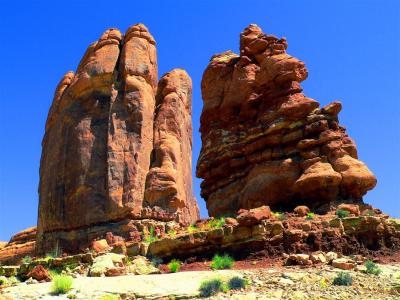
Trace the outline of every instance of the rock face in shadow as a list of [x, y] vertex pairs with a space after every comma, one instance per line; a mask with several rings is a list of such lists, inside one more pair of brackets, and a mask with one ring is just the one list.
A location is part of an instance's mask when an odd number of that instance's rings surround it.
[[286, 53], [287, 45], [286, 39], [264, 34], [258, 26], [251, 24], [240, 34], [240, 56], [229, 51], [213, 56], [202, 78], [202, 95], [204, 103], [201, 119], [202, 150], [197, 165], [197, 176], [204, 179], [201, 185], [201, 194], [206, 201], [209, 214], [215, 216], [234, 214], [241, 208], [248, 209], [267, 205], [274, 209], [291, 209], [300, 203], [323, 212], [332, 202], [360, 202], [363, 195], [376, 185], [376, 178], [363, 162], [358, 159], [356, 146], [343, 127], [339, 125], [338, 114], [341, 109], [341, 103], [336, 101], [320, 109], [317, 101], [303, 95], [300, 83], [307, 78], [308, 73], [304, 63]]
[[[46, 124], [41, 163], [39, 192], [40, 196], [38, 226], [38, 253], [57, 247], [66, 250], [74, 250], [88, 242], [87, 236], [102, 235], [107, 229], [107, 224], [112, 224], [113, 232], [129, 237], [130, 228], [126, 224], [126, 220], [135, 220], [149, 217], [164, 221], [174, 220], [184, 223], [192, 222], [198, 218], [197, 205], [193, 199], [191, 174], [184, 168], [180, 168], [173, 174], [167, 174], [180, 179], [176, 182], [176, 190], [187, 192], [179, 196], [179, 208], [175, 198], [158, 199], [153, 193], [151, 204], [157, 203], [157, 208], [153, 209], [153, 205], [143, 207], [146, 179], [150, 167], [154, 136], [154, 118], [158, 79], [158, 73], [155, 40], [144, 25], [138, 24], [128, 29], [124, 36], [118, 29], [109, 29], [95, 42], [89, 46], [76, 71], [66, 73], [57, 87]], [[186, 133], [182, 141], [191, 140], [191, 108], [185, 107], [184, 111], [174, 113], [183, 117]], [[181, 154], [186, 158], [191, 156], [191, 147], [184, 145], [181, 150], [189, 152]], [[165, 117], [165, 122], [173, 122], [174, 114], [171, 113]], [[191, 90], [190, 78], [186, 75], [190, 84], [186, 89]]]

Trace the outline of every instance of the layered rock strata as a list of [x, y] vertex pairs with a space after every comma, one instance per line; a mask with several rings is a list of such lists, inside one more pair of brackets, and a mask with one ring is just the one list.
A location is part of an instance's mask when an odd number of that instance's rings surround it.
[[[188, 192], [179, 194], [179, 201], [172, 197], [165, 197], [165, 191], [170, 189], [171, 182], [157, 183], [160, 190], [159, 194], [151, 193], [147, 206], [143, 203], [146, 186], [146, 178], [149, 171], [153, 149], [154, 134], [157, 130], [154, 120], [158, 80], [158, 73], [155, 40], [144, 25], [138, 24], [128, 29], [124, 36], [116, 29], [109, 29], [95, 42], [89, 46], [78, 67], [76, 73], [67, 72], [57, 87], [46, 124], [41, 163], [39, 192], [40, 196], [38, 226], [38, 247], [39, 253], [55, 247], [71, 251], [88, 242], [88, 236], [100, 235], [110, 229], [129, 238], [133, 226], [128, 226], [130, 220], [149, 218], [168, 221], [175, 220], [186, 224], [198, 219], [197, 206], [191, 193], [191, 177], [184, 167], [167, 176], [181, 179], [175, 182], [175, 190]], [[191, 121], [190, 108], [185, 110], [167, 114], [164, 118], [165, 123], [182, 122], [175, 119], [177, 114], [186, 121], [182, 124], [190, 127], [182, 129], [182, 134], [191, 134]], [[180, 72], [170, 72], [171, 80], [180, 83]], [[182, 156], [191, 157], [191, 146], [186, 146], [180, 150], [188, 151]], [[191, 91], [191, 80], [187, 75], [186, 88]], [[151, 187], [153, 178], [157, 181], [157, 176], [150, 176], [147, 183]], [[186, 104], [190, 105], [190, 94], [187, 94]], [[182, 136], [184, 141], [192, 138], [188, 136]], [[171, 142], [165, 148], [174, 146]], [[181, 91], [179, 84], [176, 89]], [[159, 130], [171, 129], [167, 127]]]
[[298, 217], [290, 212], [283, 221], [276, 218], [263, 219], [256, 222], [245, 223], [233, 222], [226, 224], [220, 228], [208, 229], [200, 229], [193, 233], [180, 233], [174, 237], [167, 236], [151, 243], [146, 254], [151, 257], [156, 257], [168, 259], [175, 258], [193, 258], [211, 257], [217, 253], [229, 253], [239, 259], [251, 255], [256, 256], [281, 257], [283, 253], [311, 253], [317, 251], [327, 252], [332, 251], [347, 255], [361, 254], [366, 255], [384, 254], [389, 255], [400, 249], [400, 219], [389, 219], [384, 215], [377, 214], [373, 216], [352, 216], [341, 219], [332, 214], [317, 216], [312, 220], [307, 220], [303, 217]]
[[290, 209], [299, 204], [304, 204], [313, 209], [326, 210], [330, 203], [338, 201], [360, 202], [363, 195], [376, 185], [376, 178], [363, 162], [359, 161], [355, 143], [347, 134], [344, 127], [339, 125], [338, 114], [341, 109], [341, 103], [336, 101], [320, 109], [318, 102], [303, 95], [300, 83], [307, 78], [308, 73], [304, 63], [286, 53], [287, 45], [286, 39], [264, 34], [257, 25], [250, 25], [240, 34], [240, 56], [229, 51], [213, 56], [202, 78], [202, 95], [204, 104], [201, 119], [202, 148], [197, 165], [197, 176], [204, 179], [201, 185], [201, 194], [206, 201], [209, 214], [215, 216], [234, 214], [241, 208], [247, 209], [267, 205], [274, 209]]
[[36, 227], [31, 227], [26, 229], [19, 232], [12, 236], [9, 242], [4, 244], [3, 247], [0, 247], [0, 264], [11, 264], [16, 263], [22, 258], [26, 256], [30, 256], [31, 257], [35, 255], [35, 250], [37, 230]]

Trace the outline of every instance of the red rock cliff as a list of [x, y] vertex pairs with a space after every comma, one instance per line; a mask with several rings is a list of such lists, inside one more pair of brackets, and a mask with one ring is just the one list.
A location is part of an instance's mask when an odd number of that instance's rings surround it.
[[[151, 194], [152, 204], [157, 203], [156, 209], [153, 205], [144, 206], [143, 202], [147, 175], [150, 167], [154, 136], [162, 122], [154, 122], [158, 77], [155, 40], [143, 24], [132, 26], [123, 36], [117, 29], [108, 29], [98, 41], [90, 45], [82, 59], [75, 74], [71, 72], [67, 72], [57, 87], [46, 125], [40, 170], [38, 234], [38, 247], [39, 253], [54, 247], [60, 247], [67, 250], [76, 248], [81, 244], [87, 241], [89, 233], [98, 232], [92, 238], [107, 231], [130, 231], [125, 221], [131, 219], [152, 218], [162, 220], [176, 220], [183, 223], [192, 222], [198, 218], [197, 207], [191, 191], [191, 173], [184, 168], [178, 168], [174, 174], [168, 174], [180, 179], [175, 182], [176, 190], [188, 192], [179, 195], [179, 206], [173, 198], [157, 199], [164, 194]], [[182, 111], [175, 111], [184, 122], [180, 128], [185, 131], [182, 142], [191, 141], [191, 109], [186, 108]], [[183, 158], [191, 157], [191, 146], [182, 146]], [[175, 122], [175, 113], [169, 113], [164, 115], [164, 122]], [[172, 72], [170, 77], [179, 83], [180, 75]], [[191, 80], [187, 75], [186, 89], [191, 90]], [[170, 106], [170, 112], [183, 106]], [[160, 189], [168, 189], [162, 186], [169, 182], [160, 183]], [[169, 128], [162, 128], [170, 136]], [[156, 134], [156, 148], [159, 139]], [[188, 99], [186, 105], [192, 104]]]
[[338, 102], [334, 102], [323, 108], [319, 108], [319, 103], [303, 94], [300, 83], [307, 78], [307, 70], [304, 63], [286, 53], [288, 44], [285, 39], [266, 34], [256, 25], [250, 25], [240, 34], [240, 56], [229, 51], [213, 56], [203, 76], [202, 83], [202, 94], [204, 105], [201, 117], [202, 150], [197, 165], [197, 176], [204, 179], [201, 186], [201, 193], [206, 201], [209, 214], [213, 216], [236, 213], [239, 208], [251, 208], [267, 205], [277, 209], [289, 209], [298, 204], [304, 204], [316, 209], [322, 210], [334, 201], [361, 201], [361, 197], [376, 185], [376, 179], [366, 165], [357, 158], [357, 150], [353, 141], [346, 133], [345, 128], [338, 124], [338, 115], [342, 105]]

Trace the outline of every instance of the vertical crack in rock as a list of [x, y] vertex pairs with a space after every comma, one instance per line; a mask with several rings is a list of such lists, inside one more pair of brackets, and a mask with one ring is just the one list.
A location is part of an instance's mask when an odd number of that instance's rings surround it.
[[319, 103], [303, 95], [300, 83], [307, 78], [308, 73], [304, 63], [286, 53], [287, 40], [263, 33], [257, 25], [251, 24], [240, 35], [240, 56], [229, 51], [213, 56], [203, 75], [202, 82], [202, 96], [204, 104], [201, 116], [201, 128], [202, 148], [197, 164], [197, 176], [204, 179], [201, 185], [201, 194], [206, 201], [209, 214], [215, 216], [235, 214], [240, 207], [247, 209], [267, 205], [275, 209], [289, 210], [298, 204], [307, 205], [312, 208], [326, 211], [330, 203], [337, 201], [360, 202], [363, 195], [376, 185], [376, 178], [363, 162], [357, 159], [356, 146], [346, 133], [345, 128], [338, 124], [338, 114], [342, 108], [340, 102], [334, 102], [323, 108], [319, 108]]
[[[198, 219], [197, 207], [192, 194], [191, 174], [187, 172], [187, 168], [181, 168], [178, 172], [186, 172], [183, 176], [177, 173], [177, 189], [189, 193], [180, 196], [177, 207], [175, 199], [163, 200], [152, 198], [155, 203], [162, 203], [162, 207], [143, 207], [146, 179], [150, 166], [150, 156], [153, 150], [155, 96], [157, 92], [158, 77], [155, 41], [145, 26], [140, 23], [129, 28], [124, 36], [116, 29], [109, 29], [95, 42], [89, 46], [78, 67], [75, 75], [71, 72], [66, 73], [57, 87], [47, 121], [45, 134], [42, 144], [43, 148], [40, 171], [37, 249], [40, 254], [58, 247], [69, 252], [81, 250], [92, 240], [110, 232], [129, 238], [137, 227], [129, 225], [129, 221], [148, 217], [160, 220], [176, 220], [184, 223]], [[176, 112], [172, 115], [184, 115], [187, 134], [182, 134], [184, 142], [191, 141], [191, 109], [179, 106], [178, 109], [185, 108], [185, 112]], [[182, 153], [183, 159], [190, 158], [191, 145], [182, 146], [182, 150], [190, 153]], [[175, 122], [166, 118], [165, 122]], [[181, 186], [188, 186], [187, 190]]]

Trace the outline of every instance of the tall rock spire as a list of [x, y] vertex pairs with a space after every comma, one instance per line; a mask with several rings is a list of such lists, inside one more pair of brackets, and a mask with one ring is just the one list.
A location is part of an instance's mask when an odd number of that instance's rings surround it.
[[151, 168], [147, 176], [145, 199], [145, 207], [164, 207], [167, 205], [179, 214], [179, 219], [183, 222], [188, 215], [190, 220], [195, 220], [199, 214], [195, 199], [193, 196], [192, 185], [187, 178], [191, 178], [192, 166], [192, 125], [191, 121], [192, 109], [192, 81], [186, 72], [181, 69], [175, 69], [161, 77], [156, 98], [156, 108], [154, 128], [154, 147]]
[[[149, 218], [166, 221], [173, 220], [185, 223], [192, 222], [198, 218], [197, 204], [193, 201], [191, 172], [187, 172], [186, 164], [174, 173], [177, 190], [188, 192], [179, 195], [179, 210], [174, 199], [158, 200], [156, 195], [152, 195], [152, 204], [157, 203], [157, 208], [143, 206], [146, 180], [150, 167], [154, 135], [158, 131], [154, 124], [154, 117], [158, 80], [156, 45], [155, 40], [143, 24], [132, 25], [123, 36], [117, 29], [110, 29], [103, 33], [99, 40], [89, 46], [78, 67], [76, 73], [70, 72], [66, 73], [57, 87], [47, 121], [40, 168], [38, 234], [37, 252], [42, 253], [57, 247], [67, 251], [75, 251], [92, 240], [110, 232], [129, 238], [136, 228], [128, 221]], [[170, 109], [185, 109], [165, 116], [164, 122], [175, 122], [174, 115], [181, 115], [187, 128], [180, 128], [186, 131], [182, 143], [191, 141], [191, 108], [180, 106]], [[182, 153], [183, 157], [191, 157], [191, 144], [178, 146], [189, 153]], [[184, 100], [191, 106], [190, 94]]]
[[204, 104], [201, 119], [202, 149], [197, 164], [197, 176], [204, 179], [201, 185], [201, 193], [206, 201], [209, 214], [215, 216], [234, 214], [241, 208], [247, 209], [267, 205], [275, 209], [290, 209], [299, 204], [307, 205], [318, 210], [325, 210], [332, 202], [358, 202], [366, 192], [376, 186], [376, 178], [363, 162], [358, 160], [356, 146], [346, 133], [345, 128], [338, 124], [338, 115], [342, 105], [338, 102], [334, 102], [323, 108], [319, 108], [319, 102], [303, 95], [300, 83], [307, 78], [308, 73], [304, 63], [286, 53], [287, 45], [286, 39], [263, 33], [257, 25], [251, 24], [240, 35], [240, 56], [229, 51], [213, 56], [202, 77], [202, 95]]

